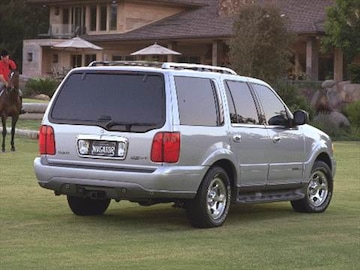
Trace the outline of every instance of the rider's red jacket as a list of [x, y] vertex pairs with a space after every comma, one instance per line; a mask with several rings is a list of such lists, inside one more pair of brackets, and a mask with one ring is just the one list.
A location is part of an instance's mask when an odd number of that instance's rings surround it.
[[1, 60], [0, 63], [0, 75], [1, 73], [4, 77], [6, 81], [7, 80], [9, 79], [9, 75], [11, 71], [11, 70], [15, 70], [17, 68], [15, 62], [9, 59], [10, 60], [4, 61], [6, 60]]

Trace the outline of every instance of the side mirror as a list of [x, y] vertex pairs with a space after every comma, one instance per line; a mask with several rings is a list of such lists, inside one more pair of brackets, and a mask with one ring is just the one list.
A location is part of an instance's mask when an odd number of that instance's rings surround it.
[[298, 110], [293, 113], [293, 123], [295, 126], [298, 125], [303, 125], [307, 123], [308, 123], [309, 119], [309, 115], [306, 111], [302, 110]]

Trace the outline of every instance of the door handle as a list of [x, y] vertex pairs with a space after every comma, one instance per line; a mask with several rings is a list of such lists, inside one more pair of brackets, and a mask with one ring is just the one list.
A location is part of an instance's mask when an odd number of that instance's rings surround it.
[[274, 143], [278, 143], [281, 139], [281, 137], [277, 135], [275, 135], [275, 137], [274, 135], [272, 139]]
[[241, 142], [242, 137], [240, 136], [242, 135], [238, 134], [233, 136], [233, 141], [236, 143]]

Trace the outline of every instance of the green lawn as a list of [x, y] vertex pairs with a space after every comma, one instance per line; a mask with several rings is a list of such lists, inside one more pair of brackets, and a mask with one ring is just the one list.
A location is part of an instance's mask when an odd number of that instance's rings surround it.
[[282, 269], [286, 270], [301, 269], [359, 269], [360, 255], [360, 142], [335, 142], [335, 148], [338, 165], [333, 200], [326, 212], [322, 214], [305, 214], [295, 213], [288, 202], [267, 204], [233, 206], [225, 224], [221, 228], [200, 230], [189, 227], [183, 209], [172, 208], [170, 204], [147, 207], [143, 207], [126, 202], [112, 203], [104, 216], [90, 217], [79, 217], [72, 214], [68, 207], [64, 196], [55, 197], [51, 191], [40, 188], [35, 178], [32, 166], [33, 160], [37, 153], [37, 141], [17, 137], [17, 152], [0, 153], [0, 269], [169, 269]]
[[[35, 130], [38, 131], [40, 127], [41, 123], [41, 119], [19, 119], [16, 125], [16, 128], [19, 129]], [[11, 126], [11, 118], [8, 118], [7, 121], [7, 127], [10, 128]]]
[[28, 98], [23, 98], [23, 103], [49, 103], [49, 101], [36, 99]]

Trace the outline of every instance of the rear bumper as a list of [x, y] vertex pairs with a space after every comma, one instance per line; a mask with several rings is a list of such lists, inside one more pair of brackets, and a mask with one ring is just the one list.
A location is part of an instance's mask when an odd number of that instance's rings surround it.
[[47, 164], [39, 157], [34, 160], [34, 169], [38, 182], [41, 187], [55, 191], [56, 194], [62, 194], [78, 196], [84, 196], [84, 194], [91, 194], [98, 192], [102, 194], [107, 198], [119, 200], [160, 199], [158, 198], [171, 199], [190, 199], [195, 197], [198, 188], [206, 172], [207, 168], [202, 166], [182, 167], [170, 166], [172, 167], [160, 167], [153, 171], [140, 171], [112, 170], [108, 168], [99, 169], [80, 167], [62, 166]]

